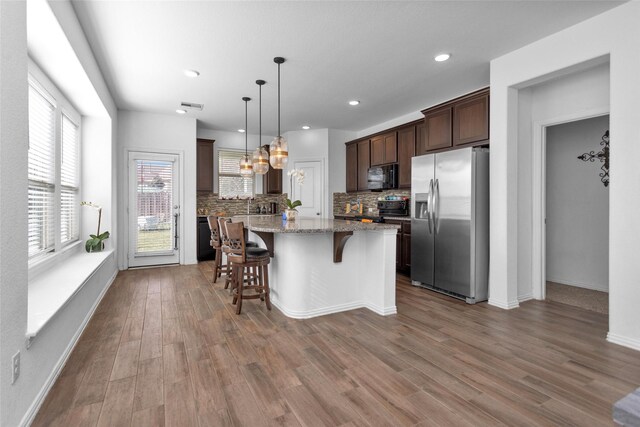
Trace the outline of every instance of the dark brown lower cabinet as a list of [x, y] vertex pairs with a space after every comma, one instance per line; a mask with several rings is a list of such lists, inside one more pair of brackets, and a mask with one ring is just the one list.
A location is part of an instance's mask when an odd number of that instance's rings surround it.
[[398, 272], [409, 275], [410, 274], [411, 260], [411, 225], [410, 221], [398, 220], [385, 220], [385, 223], [400, 225], [401, 226], [396, 237], [396, 268]]

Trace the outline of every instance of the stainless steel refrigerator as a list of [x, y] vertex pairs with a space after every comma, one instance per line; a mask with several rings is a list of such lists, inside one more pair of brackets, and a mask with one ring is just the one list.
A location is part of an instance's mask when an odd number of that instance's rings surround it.
[[414, 157], [412, 161], [411, 275], [412, 283], [417, 286], [422, 286], [463, 299], [470, 304], [488, 299], [489, 243], [489, 150], [485, 148], [465, 148], [451, 151]]

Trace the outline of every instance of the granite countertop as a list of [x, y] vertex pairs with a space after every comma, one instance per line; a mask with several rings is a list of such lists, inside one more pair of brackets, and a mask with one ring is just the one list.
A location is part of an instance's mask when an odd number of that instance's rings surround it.
[[279, 216], [245, 216], [234, 216], [232, 221], [237, 222], [242, 221], [249, 230], [256, 232], [281, 233], [320, 233], [333, 232], [356, 231], [374, 231], [388, 229], [400, 229], [399, 225], [379, 223], [363, 223], [358, 221], [340, 220], [336, 220], [328, 218], [306, 217], [299, 217], [294, 221], [285, 221]]
[[[386, 219], [391, 220], [410, 221], [412, 217], [408, 216], [388, 216], [382, 215], [382, 216], [386, 221]], [[341, 213], [340, 214], [336, 214], [333, 216], [352, 218], [361, 217], [365, 217], [368, 215], [364, 214], [351, 214]]]

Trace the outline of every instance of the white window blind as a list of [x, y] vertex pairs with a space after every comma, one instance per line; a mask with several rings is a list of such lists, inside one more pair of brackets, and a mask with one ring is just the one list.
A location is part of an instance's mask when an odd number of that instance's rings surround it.
[[62, 134], [61, 177], [60, 223], [60, 236], [62, 245], [79, 238], [79, 150], [78, 126], [71, 121], [64, 113], [62, 116]]
[[220, 150], [218, 153], [219, 166], [218, 170], [219, 196], [222, 198], [250, 198], [254, 196], [254, 181], [253, 176], [247, 177], [243, 177], [240, 173], [240, 168], [239, 163], [245, 152], [237, 151], [226, 151]]
[[55, 107], [43, 94], [30, 83], [29, 88], [29, 139], [28, 162], [28, 251], [29, 257], [53, 250], [55, 243], [55, 210], [54, 206], [55, 190]]

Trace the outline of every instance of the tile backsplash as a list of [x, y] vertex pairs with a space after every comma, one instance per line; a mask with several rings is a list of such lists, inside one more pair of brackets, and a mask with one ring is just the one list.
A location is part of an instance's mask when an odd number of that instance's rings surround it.
[[[220, 214], [225, 216], [242, 215], [247, 213], [247, 200], [235, 199], [219, 199], [218, 193], [213, 193], [197, 192], [197, 211], [198, 215]], [[267, 211], [270, 207], [270, 203], [274, 202], [278, 204], [278, 213], [284, 212], [285, 206], [285, 202], [287, 194], [278, 195], [256, 194], [254, 199], [251, 202], [251, 214], [255, 213], [257, 207], [266, 206]]]
[[[333, 193], [333, 214], [336, 215], [344, 214], [347, 202], [354, 202], [359, 199], [363, 205], [363, 215], [378, 216], [377, 203], [377, 198], [390, 195], [405, 197], [410, 197], [410, 190], [386, 190], [388, 191], [377, 192], [365, 191], [367, 192], [347, 193]], [[368, 210], [372, 208], [372, 212]]]

